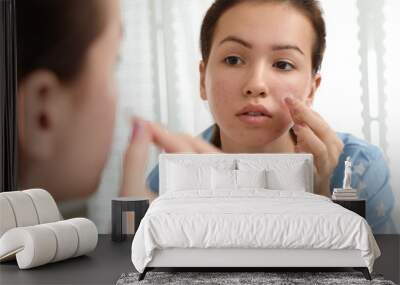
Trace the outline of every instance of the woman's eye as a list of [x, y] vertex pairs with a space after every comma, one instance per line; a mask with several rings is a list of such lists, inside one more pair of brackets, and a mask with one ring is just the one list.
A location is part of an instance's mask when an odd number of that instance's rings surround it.
[[286, 61], [279, 61], [277, 62], [273, 65], [273, 66], [277, 68], [282, 70], [287, 71], [294, 69], [294, 65]]
[[229, 56], [224, 59], [225, 63], [227, 63], [229, 65], [238, 65], [243, 63], [243, 61], [239, 58], [241, 57], [235, 56]]

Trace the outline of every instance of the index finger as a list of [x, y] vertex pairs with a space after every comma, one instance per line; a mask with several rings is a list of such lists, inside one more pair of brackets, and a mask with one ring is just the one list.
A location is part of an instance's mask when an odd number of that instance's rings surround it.
[[284, 100], [289, 109], [292, 118], [295, 124], [305, 124], [309, 126], [316, 135], [324, 141], [332, 137], [333, 131], [330, 127], [325, 121], [324, 119], [298, 99], [291, 97], [286, 97]]

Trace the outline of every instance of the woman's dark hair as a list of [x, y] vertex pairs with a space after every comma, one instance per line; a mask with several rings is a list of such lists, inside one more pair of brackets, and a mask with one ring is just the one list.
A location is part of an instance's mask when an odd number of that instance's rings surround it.
[[89, 47], [100, 34], [105, 26], [105, 8], [102, 0], [16, 0], [17, 28], [17, 55], [18, 81], [21, 82], [27, 75], [36, 70], [43, 69], [49, 70], [55, 73], [60, 80], [66, 82], [73, 80], [79, 73], [82, 70]]
[[322, 14], [322, 10], [319, 1], [315, 0], [216, 0], [208, 10], [203, 20], [200, 35], [200, 45], [203, 61], [207, 63], [211, 50], [215, 29], [219, 19], [227, 10], [239, 4], [252, 1], [255, 2], [269, 2], [289, 4], [291, 5], [303, 13], [310, 21], [315, 31], [315, 40], [312, 53], [312, 69], [314, 73], [317, 73], [320, 69], [326, 45], [326, 32], [325, 23]]

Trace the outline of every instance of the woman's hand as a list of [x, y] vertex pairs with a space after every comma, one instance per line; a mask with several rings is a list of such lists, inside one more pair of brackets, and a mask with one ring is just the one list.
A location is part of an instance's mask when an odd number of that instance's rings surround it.
[[145, 177], [152, 136], [146, 124], [146, 122], [137, 118], [133, 122], [132, 131], [129, 144], [128, 145], [124, 155], [122, 180], [120, 192], [120, 197], [127, 197], [132, 196], [145, 198], [154, 199], [155, 195], [146, 189]]
[[148, 190], [145, 183], [147, 177], [145, 177], [148, 159], [149, 148], [152, 142], [167, 153], [215, 153], [221, 151], [207, 142], [199, 138], [193, 137], [187, 134], [179, 134], [171, 133], [157, 123], [147, 121], [137, 118], [134, 121], [131, 139], [125, 153], [124, 159], [122, 185], [120, 193], [120, 196], [129, 196], [146, 197], [152, 200], [157, 196]]
[[151, 130], [152, 138], [152, 142], [162, 149], [168, 153], [216, 153], [221, 152], [219, 149], [202, 139], [183, 133], [179, 133], [175, 134], [171, 133], [166, 129], [162, 127], [158, 124], [153, 122], [148, 122], [149, 129]]
[[344, 146], [342, 142], [337, 136], [336, 134], [319, 114], [308, 107], [298, 99], [291, 97], [286, 97], [285, 102], [288, 107], [294, 123], [293, 129], [297, 137], [297, 143], [295, 148], [296, 152], [303, 152], [312, 153], [314, 158], [315, 173], [314, 182], [314, 193], [330, 197], [331, 197], [330, 186], [330, 178], [338, 162], [339, 158]]

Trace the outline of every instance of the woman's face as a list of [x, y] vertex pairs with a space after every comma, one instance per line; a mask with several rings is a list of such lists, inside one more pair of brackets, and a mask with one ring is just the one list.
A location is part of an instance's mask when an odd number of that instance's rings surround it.
[[293, 96], [311, 104], [314, 93], [319, 83], [319, 76], [312, 73], [312, 49], [315, 35], [312, 25], [304, 15], [294, 8], [286, 4], [250, 2], [239, 4], [225, 12], [218, 21], [215, 31], [208, 62], [200, 65], [201, 79], [201, 95], [204, 100], [208, 100], [212, 114], [221, 131], [221, 137], [226, 136], [229, 140], [252, 147], [256, 147], [269, 144], [283, 135], [287, 133], [292, 124], [289, 112], [281, 100], [287, 96]]
[[[62, 83], [46, 72], [39, 72], [30, 78], [35, 78], [34, 83], [26, 83], [22, 90], [30, 90], [24, 98], [25, 102], [25, 130], [21, 138], [22, 160], [22, 180], [20, 186], [25, 187], [42, 187], [49, 191], [57, 200], [63, 200], [84, 197], [94, 192], [97, 188], [109, 153], [113, 135], [115, 111], [116, 107], [116, 91], [114, 81], [114, 73], [121, 37], [121, 25], [119, 1], [99, 1], [106, 12], [106, 26], [99, 36], [89, 47], [83, 68], [76, 79], [71, 83]], [[45, 96], [35, 96], [33, 84], [42, 84], [41, 88], [49, 90]]]

